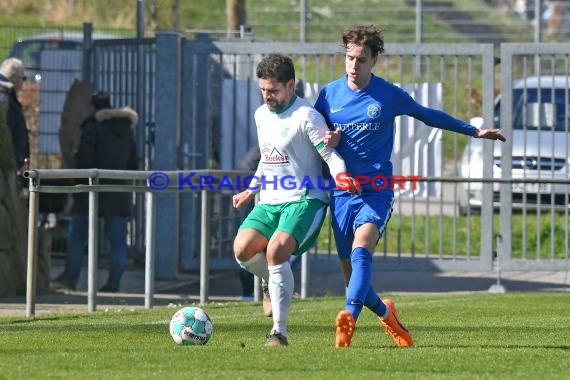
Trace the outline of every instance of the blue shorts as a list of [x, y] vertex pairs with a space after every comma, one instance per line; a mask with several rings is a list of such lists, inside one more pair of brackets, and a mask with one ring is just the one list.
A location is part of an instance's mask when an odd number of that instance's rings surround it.
[[360, 226], [367, 223], [373, 223], [377, 226], [380, 238], [383, 234], [386, 226], [391, 215], [394, 196], [392, 191], [375, 191], [353, 196], [346, 194], [333, 197], [330, 206], [333, 214], [332, 227], [337, 247], [338, 254], [340, 259], [349, 259], [352, 251], [352, 245], [356, 229]]

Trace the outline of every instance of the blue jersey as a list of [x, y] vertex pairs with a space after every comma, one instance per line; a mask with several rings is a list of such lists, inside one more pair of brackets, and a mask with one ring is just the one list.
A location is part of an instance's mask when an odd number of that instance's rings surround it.
[[[342, 131], [342, 138], [337, 150], [345, 161], [348, 172], [353, 176], [360, 175], [371, 177], [383, 176], [389, 179], [392, 175], [392, 164], [390, 160], [394, 143], [394, 118], [401, 115], [407, 115], [415, 118], [430, 126], [453, 131], [472, 136], [476, 133], [476, 128], [441, 111], [424, 107], [416, 102], [407, 92], [379, 77], [372, 75], [371, 80], [365, 88], [359, 91], [352, 90], [347, 83], [346, 75], [328, 84], [322, 89], [314, 106], [324, 117], [330, 129], [335, 130], [339, 127]], [[371, 190], [371, 185], [364, 185], [362, 190]]]

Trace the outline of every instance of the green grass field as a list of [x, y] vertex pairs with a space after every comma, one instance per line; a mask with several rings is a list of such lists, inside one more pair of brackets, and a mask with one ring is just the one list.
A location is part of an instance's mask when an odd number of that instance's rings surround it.
[[499, 295], [479, 294], [429, 295], [399, 295], [394, 297], [400, 316], [414, 334], [416, 347], [404, 349], [395, 346], [369, 311], [362, 312], [350, 349], [334, 348], [334, 319], [345, 300], [336, 297], [294, 301], [289, 326], [289, 346], [281, 349], [264, 348], [265, 335], [271, 327], [271, 320], [262, 315], [259, 303], [210, 304], [203, 307], [214, 321], [214, 338], [205, 346], [177, 346], [168, 334], [168, 323], [177, 308], [100, 311], [92, 314], [54, 314], [33, 319], [17, 318], [0, 318], [0, 379], [263, 379], [568, 379], [570, 372], [570, 295], [562, 293], [511, 293]]

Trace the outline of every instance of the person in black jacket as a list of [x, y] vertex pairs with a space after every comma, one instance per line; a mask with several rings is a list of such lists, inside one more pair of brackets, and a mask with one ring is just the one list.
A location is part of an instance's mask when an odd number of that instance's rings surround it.
[[22, 62], [16, 58], [8, 58], [1, 63], [0, 68], [0, 108], [6, 120], [8, 126], [11, 133], [17, 173], [19, 175], [23, 172], [25, 161], [30, 156], [29, 145], [29, 139], [27, 126], [21, 103], [19, 101], [17, 95], [21, 90], [26, 77]]
[[[91, 103], [94, 112], [82, 123], [82, 133], [76, 157], [76, 165], [78, 169], [92, 168], [122, 170], [136, 170], [138, 162], [136, 145], [133, 128], [138, 122], [138, 114], [130, 108], [112, 109], [108, 93], [98, 92], [91, 97]], [[105, 234], [110, 240], [111, 252], [109, 271], [107, 283], [98, 291], [107, 292], [118, 292], [120, 285], [120, 281], [125, 268], [128, 250], [127, 243], [127, 223], [131, 213], [132, 203], [131, 193], [119, 192], [100, 192], [99, 197], [99, 216], [104, 218]], [[75, 193], [72, 211], [72, 219], [68, 230], [67, 251], [65, 270], [55, 281], [56, 286], [74, 290], [80, 275], [84, 251], [87, 243], [88, 211], [88, 193]]]

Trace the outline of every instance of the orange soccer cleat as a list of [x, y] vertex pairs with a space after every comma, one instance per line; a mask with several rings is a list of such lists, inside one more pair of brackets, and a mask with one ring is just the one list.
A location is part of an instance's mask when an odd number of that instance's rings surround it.
[[390, 298], [383, 301], [389, 311], [389, 315], [385, 318], [379, 317], [379, 321], [384, 327], [385, 333], [391, 337], [399, 347], [408, 347], [413, 346], [413, 340], [411, 334], [399, 320], [395, 306], [394, 302]]
[[355, 322], [354, 318], [351, 313], [346, 310], [342, 310], [336, 317], [336, 347], [338, 348], [349, 347], [352, 337], [354, 333], [355, 326]]

